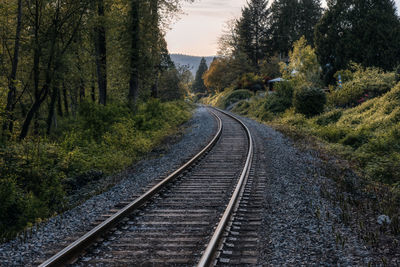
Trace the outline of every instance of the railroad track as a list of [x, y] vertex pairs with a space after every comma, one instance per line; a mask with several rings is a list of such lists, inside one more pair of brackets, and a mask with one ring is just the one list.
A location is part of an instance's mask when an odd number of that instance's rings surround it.
[[169, 176], [159, 182], [145, 193], [128, 203], [121, 203], [122, 208], [110, 211], [98, 225], [44, 262], [40, 266], [57, 266], [64, 265], [85, 266], [138, 266], [169, 265], [200, 266], [240, 264], [257, 264], [258, 230], [262, 222], [261, 211], [263, 204], [262, 192], [265, 185], [261, 174], [256, 171], [260, 158], [254, 153], [253, 140], [249, 129], [239, 120], [221, 111], [213, 110], [212, 112], [218, 122], [218, 129], [214, 138], [206, 147], [187, 163]]

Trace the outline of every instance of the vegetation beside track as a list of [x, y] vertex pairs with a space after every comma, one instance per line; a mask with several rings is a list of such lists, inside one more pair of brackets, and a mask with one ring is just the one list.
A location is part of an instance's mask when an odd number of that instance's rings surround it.
[[163, 103], [153, 99], [138, 105], [137, 110], [133, 113], [129, 107], [115, 103], [104, 106], [89, 102], [81, 104], [77, 119], [62, 121], [62, 126], [49, 136], [40, 136], [28, 138], [21, 142], [14, 140], [2, 144], [0, 150], [0, 236], [4, 238], [10, 238], [23, 229], [31, 227], [35, 223], [64, 210], [66, 197], [69, 193], [90, 182], [115, 173], [129, 166], [157, 146], [167, 136], [176, 132], [179, 125], [190, 119], [192, 106], [184, 101], [167, 102]]

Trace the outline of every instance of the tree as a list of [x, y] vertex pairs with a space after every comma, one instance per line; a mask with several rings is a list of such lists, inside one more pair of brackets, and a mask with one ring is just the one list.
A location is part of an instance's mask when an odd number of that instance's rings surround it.
[[130, 16], [131, 24], [131, 36], [130, 59], [130, 72], [129, 89], [128, 100], [132, 106], [135, 104], [138, 96], [139, 84], [139, 70], [140, 58], [139, 45], [140, 35], [139, 37], [140, 31], [139, 8], [139, 0], [131, 0], [131, 18]]
[[192, 91], [195, 93], [205, 93], [207, 88], [206, 87], [204, 83], [203, 76], [205, 72], [206, 72], [208, 68], [205, 58], [203, 57], [201, 60], [199, 67], [196, 73], [195, 80], [192, 86]]
[[106, 106], [107, 94], [107, 49], [106, 38], [105, 19], [104, 0], [96, 0], [96, 4], [97, 10], [98, 20], [97, 24], [95, 28], [95, 33], [96, 37], [95, 43], [96, 61], [98, 82], [99, 96], [99, 103]]
[[[45, 5], [46, 0], [35, 0], [33, 5], [29, 7], [31, 16], [30, 20], [32, 23], [31, 27], [33, 54], [33, 71], [34, 100], [27, 114], [23, 123], [19, 138], [24, 139], [27, 135], [32, 121], [35, 117], [34, 131], [38, 134], [38, 113], [41, 106], [47, 98], [52, 84], [56, 74], [60, 71], [62, 60], [74, 39], [80, 26], [83, 17], [87, 9], [87, 2], [71, 3], [61, 3], [61, 0], [56, 1], [55, 5]], [[42, 75], [42, 68], [44, 72]]]
[[328, 1], [328, 8], [321, 20], [316, 26], [315, 37], [316, 52], [320, 62], [324, 68], [325, 80], [328, 83], [333, 82], [333, 74], [339, 70], [346, 68], [351, 61], [362, 64], [365, 67], [374, 66], [379, 67], [385, 70], [392, 70], [400, 61], [400, 52], [398, 48], [400, 45], [400, 23], [394, 4], [392, 0], [352, 0], [348, 1], [342, 0], [331, 1]]
[[322, 14], [321, 1], [319, 0], [275, 0], [271, 6], [271, 14], [269, 20], [269, 31], [270, 37], [271, 54], [276, 54], [280, 55], [280, 58], [285, 58], [290, 50], [294, 42], [298, 40], [301, 36], [305, 36], [309, 44], [313, 45], [314, 33], [314, 27], [319, 20]]
[[230, 65], [230, 60], [227, 58], [215, 58], [211, 64], [209, 69], [204, 73], [203, 77], [205, 86], [210, 90], [219, 92], [224, 90], [225, 88], [229, 87], [232, 82], [231, 76], [230, 73], [231, 72]]
[[22, 13], [22, 0], [18, 0], [17, 9], [17, 22], [15, 38], [14, 51], [13, 55], [12, 62], [11, 72], [8, 79], [9, 83], [9, 90], [7, 98], [7, 104], [5, 110], [7, 116], [8, 114], [8, 120], [5, 121], [3, 125], [3, 133], [7, 131], [7, 128], [11, 134], [13, 130], [13, 124], [14, 118], [12, 114], [15, 108], [16, 102], [16, 84], [15, 86], [16, 81], [19, 58], [20, 41], [21, 35]]
[[315, 86], [320, 84], [320, 68], [315, 51], [310, 45], [307, 45], [307, 42], [304, 36], [294, 43], [293, 50], [289, 52], [289, 64], [281, 63], [281, 71], [285, 79], [290, 80], [294, 80], [296, 85], [302, 85]]
[[258, 71], [259, 65], [261, 60], [266, 57], [267, 53], [267, 27], [269, 11], [268, 7], [268, 1], [262, 0], [251, 0], [246, 7], [243, 8], [241, 18], [237, 22], [236, 26], [237, 36], [237, 50], [246, 54], [252, 63], [252, 64]]
[[300, 0], [298, 4], [298, 8], [297, 23], [296, 22], [298, 36], [304, 36], [308, 43], [313, 46], [314, 44], [314, 36], [315, 26], [321, 18], [322, 14], [321, 0]]
[[294, 42], [299, 39], [298, 34], [296, 30], [298, 9], [298, 5], [297, 0], [275, 0], [271, 6], [271, 14], [269, 20], [269, 32], [270, 38], [271, 54], [277, 53], [282, 59], [286, 57]]

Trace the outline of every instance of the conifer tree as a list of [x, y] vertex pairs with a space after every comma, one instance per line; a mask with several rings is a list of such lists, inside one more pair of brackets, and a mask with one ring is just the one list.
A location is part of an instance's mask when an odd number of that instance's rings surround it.
[[270, 40], [271, 44], [271, 54], [278, 54], [282, 57], [286, 57], [291, 49], [294, 42], [304, 35], [309, 45], [313, 45], [314, 41], [314, 27], [320, 19], [322, 14], [321, 1], [319, 0], [275, 0], [271, 6], [271, 15], [269, 21], [269, 30], [271, 38]]
[[315, 26], [321, 18], [322, 14], [321, 0], [300, 0], [298, 4], [297, 24], [297, 28], [298, 36], [304, 36], [308, 43], [313, 46], [314, 44], [314, 32]]
[[338, 70], [345, 68], [352, 61], [361, 64], [366, 67], [371, 66], [379, 67], [385, 70], [392, 70], [400, 61], [400, 53], [398, 48], [400, 45], [400, 23], [394, 4], [392, 0], [338, 0], [334, 1], [328, 1], [328, 8], [321, 20], [316, 27], [315, 38], [316, 51], [320, 62], [325, 69], [326, 82], [331, 82], [333, 74]]
[[286, 57], [291, 48], [293, 43], [300, 38], [296, 30], [297, 21], [298, 5], [297, 0], [275, 0], [271, 6], [271, 15], [269, 21], [269, 29], [271, 40], [270, 38], [272, 54], [277, 53], [282, 58]]
[[238, 40], [238, 44], [237, 51], [245, 54], [250, 60], [253, 66], [258, 70], [260, 60], [266, 57], [267, 53], [267, 25], [269, 12], [268, 5], [268, 1], [262, 0], [251, 0], [248, 4], [242, 11], [242, 16], [237, 22], [236, 28], [237, 32]]
[[204, 83], [203, 77], [204, 73], [208, 70], [208, 67], [205, 59], [204, 56], [201, 60], [199, 67], [196, 73], [195, 80], [192, 86], [192, 91], [196, 93], [205, 93], [206, 91], [206, 87]]

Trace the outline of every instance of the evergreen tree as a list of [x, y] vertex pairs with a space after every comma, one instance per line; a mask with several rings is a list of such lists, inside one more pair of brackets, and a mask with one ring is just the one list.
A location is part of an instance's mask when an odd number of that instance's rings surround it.
[[275, 0], [271, 6], [271, 14], [269, 20], [269, 29], [270, 35], [271, 49], [273, 54], [277, 53], [282, 58], [286, 57], [291, 48], [293, 43], [300, 38], [296, 30], [298, 9], [298, 5], [297, 0]]
[[297, 24], [297, 30], [298, 36], [304, 36], [310, 45], [314, 45], [314, 34], [315, 26], [321, 18], [322, 14], [321, 0], [300, 0], [298, 4]]
[[314, 27], [320, 19], [322, 14], [321, 1], [319, 0], [275, 0], [271, 6], [271, 15], [269, 21], [269, 28], [271, 39], [270, 38], [272, 54], [278, 54], [282, 57], [286, 57], [291, 49], [294, 42], [298, 40], [301, 36], [305, 36], [308, 44], [312, 45], [314, 42]]
[[396, 14], [396, 9], [392, 0], [372, 0], [368, 1], [362, 0], [332, 0], [328, 2], [328, 8], [321, 20], [316, 27], [315, 38], [316, 51], [320, 62], [324, 67], [325, 79], [326, 82], [332, 82], [333, 74], [338, 70], [345, 68], [352, 61], [359, 63], [366, 67], [371, 66], [379, 67], [385, 70], [392, 70], [400, 61], [400, 53], [398, 48], [400, 45], [400, 21]]
[[203, 77], [204, 73], [208, 70], [208, 67], [205, 59], [204, 56], [201, 60], [199, 67], [196, 73], [195, 80], [192, 86], [192, 91], [196, 93], [205, 93], [206, 91], [206, 87], [204, 83]]
[[248, 6], [243, 9], [241, 18], [237, 21], [236, 28], [238, 39], [237, 48], [238, 52], [244, 53], [250, 60], [253, 66], [258, 70], [260, 61], [266, 57], [267, 53], [267, 27], [269, 11], [268, 7], [268, 1], [262, 0], [251, 0], [248, 4]]

